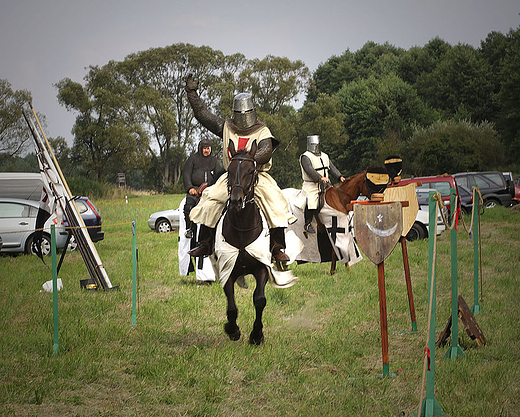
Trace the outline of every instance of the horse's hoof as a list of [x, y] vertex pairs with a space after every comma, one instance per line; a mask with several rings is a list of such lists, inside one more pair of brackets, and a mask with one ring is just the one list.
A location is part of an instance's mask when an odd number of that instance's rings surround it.
[[264, 341], [264, 336], [262, 332], [259, 338], [255, 338], [252, 332], [249, 339], [249, 343], [252, 345], [256, 345], [257, 346], [261, 345]]
[[241, 335], [241, 333], [239, 328], [237, 325], [235, 330], [229, 329], [230, 325], [231, 324], [227, 323], [224, 325], [224, 329], [226, 333], [229, 336], [230, 340], [237, 341], [240, 339]]
[[238, 341], [239, 340], [241, 336], [241, 333], [238, 329], [235, 333], [229, 334], [228, 335], [230, 339], [230, 340], [234, 341]]

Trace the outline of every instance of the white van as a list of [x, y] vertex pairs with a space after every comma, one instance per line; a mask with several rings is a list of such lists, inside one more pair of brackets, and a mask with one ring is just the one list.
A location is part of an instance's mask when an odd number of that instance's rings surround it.
[[36, 201], [40, 201], [43, 185], [42, 177], [40, 173], [12, 172], [0, 172], [0, 198], [15, 198]]

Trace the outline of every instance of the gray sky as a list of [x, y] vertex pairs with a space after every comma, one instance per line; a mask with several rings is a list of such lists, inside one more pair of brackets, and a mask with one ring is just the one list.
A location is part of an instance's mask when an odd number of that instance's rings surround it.
[[[423, 46], [436, 35], [452, 44], [465, 43], [478, 47], [490, 31], [507, 32], [520, 26], [520, 2], [516, 0], [300, 0], [223, 1], [215, 0], [103, 0], [0, 0], [0, 78], [7, 79], [15, 90], [25, 89], [32, 92], [34, 109], [47, 116], [47, 134], [52, 137], [63, 136], [70, 145], [75, 114], [58, 105], [54, 84], [66, 77], [82, 83], [88, 65], [103, 65], [110, 60], [121, 60], [130, 53], [181, 42], [198, 46], [207, 45], [226, 54], [241, 53], [250, 59], [274, 55], [302, 61], [313, 71], [333, 55], [341, 55], [345, 50], [356, 51], [368, 41], [390, 44], [407, 49], [413, 46]], [[294, 106], [301, 107], [301, 101]]]

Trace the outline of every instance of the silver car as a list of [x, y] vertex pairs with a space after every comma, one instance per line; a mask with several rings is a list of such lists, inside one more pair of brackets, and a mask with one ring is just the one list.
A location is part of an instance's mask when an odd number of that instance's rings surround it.
[[148, 225], [151, 229], [156, 231], [158, 233], [165, 233], [180, 229], [179, 228], [179, 224], [180, 212], [179, 208], [153, 213], [150, 217], [148, 221]]
[[[39, 207], [39, 201], [5, 198], [0, 198], [0, 234], [2, 237], [2, 245], [0, 252], [5, 253], [19, 253], [34, 254], [33, 241], [36, 224], [36, 218]], [[51, 242], [50, 229], [53, 222], [52, 217], [45, 223], [42, 240], [42, 254], [46, 255], [50, 255], [51, 251]], [[66, 243], [68, 233], [62, 224], [56, 225], [56, 247], [61, 250]]]

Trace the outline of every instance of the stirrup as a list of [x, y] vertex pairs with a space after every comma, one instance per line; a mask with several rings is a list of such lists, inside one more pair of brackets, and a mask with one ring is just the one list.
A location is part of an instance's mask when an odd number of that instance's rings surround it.
[[190, 229], [187, 229], [184, 235], [186, 239], [192, 239], [193, 237], [193, 231], [190, 227]]
[[189, 251], [188, 250], [188, 254], [193, 257], [203, 257], [211, 255], [212, 252], [208, 244], [203, 243], [194, 248]]
[[316, 233], [316, 232], [311, 223], [309, 223], [304, 225], [304, 231], [310, 234], [312, 234]]

